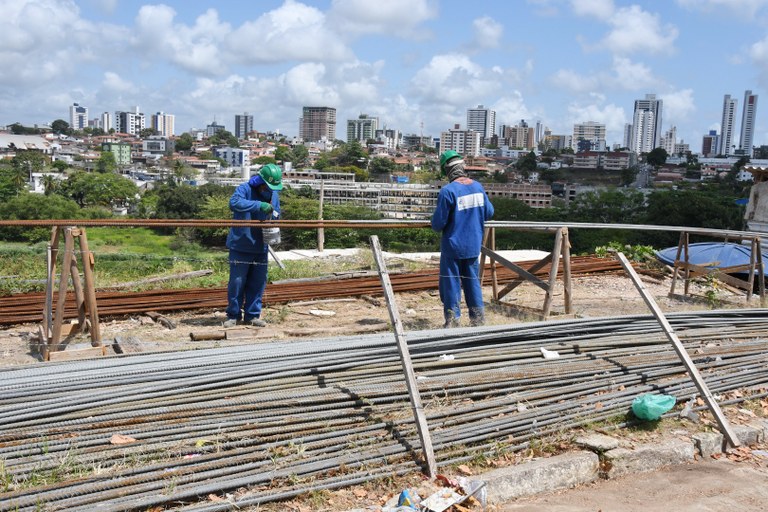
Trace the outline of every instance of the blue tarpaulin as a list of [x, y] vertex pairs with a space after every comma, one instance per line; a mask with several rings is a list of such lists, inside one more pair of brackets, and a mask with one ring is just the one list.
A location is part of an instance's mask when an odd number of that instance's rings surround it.
[[[688, 263], [704, 266], [712, 269], [716, 269], [750, 264], [751, 247], [727, 242], [705, 242], [701, 243], [688, 244]], [[676, 245], [656, 252], [657, 259], [669, 265], [674, 265], [678, 249]], [[763, 254], [763, 268], [768, 270], [768, 257]], [[680, 255], [680, 262], [685, 260], [684, 249]]]

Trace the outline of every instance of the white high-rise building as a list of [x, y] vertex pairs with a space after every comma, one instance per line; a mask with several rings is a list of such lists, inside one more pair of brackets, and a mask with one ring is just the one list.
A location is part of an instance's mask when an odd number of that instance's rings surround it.
[[737, 105], [737, 99], [733, 98], [729, 95], [724, 95], [723, 108], [721, 124], [721, 132], [719, 154], [725, 156], [733, 154], [733, 147], [732, 143], [733, 139], [733, 134]]
[[88, 126], [88, 108], [80, 105], [78, 103], [74, 103], [69, 109], [70, 127], [74, 130], [82, 130]]
[[662, 137], [661, 146], [667, 153], [669, 155], [677, 154], [678, 152], [676, 149], [677, 144], [676, 135], [676, 127], [672, 126]]
[[751, 158], [753, 145], [755, 122], [758, 96], [750, 90], [746, 90], [745, 93], [741, 126], [740, 142], [739, 146], [741, 154]]
[[472, 130], [481, 134], [481, 144], [487, 144], [496, 133], [496, 113], [493, 109], [485, 108], [483, 105], [479, 105], [475, 108], [467, 109], [467, 130]]
[[100, 127], [107, 133], [113, 128], [112, 117], [111, 113], [107, 112], [103, 112], [100, 117]]
[[588, 122], [574, 124], [573, 131], [573, 140], [578, 150], [579, 141], [588, 141], [590, 146], [589, 150], [596, 151], [606, 151], [606, 129], [605, 124], [592, 121], [586, 121]]
[[451, 150], [457, 151], [463, 156], [479, 156], [481, 147], [481, 134], [473, 130], [462, 130], [458, 124], [448, 131], [441, 132], [440, 141], [440, 152]]
[[175, 127], [175, 116], [173, 115], [162, 112], [158, 112], [151, 116], [151, 127], [160, 135], [164, 137], [171, 137], [174, 135]]
[[115, 128], [116, 132], [134, 135], [139, 135], [141, 131], [145, 128], [145, 115], [139, 111], [139, 107], [137, 105], [132, 112], [116, 111], [115, 114]]
[[629, 149], [637, 153], [648, 153], [660, 145], [662, 135], [661, 130], [663, 104], [662, 100], [657, 100], [655, 94], [646, 94], [645, 99], [639, 100], [635, 100], [632, 128]]

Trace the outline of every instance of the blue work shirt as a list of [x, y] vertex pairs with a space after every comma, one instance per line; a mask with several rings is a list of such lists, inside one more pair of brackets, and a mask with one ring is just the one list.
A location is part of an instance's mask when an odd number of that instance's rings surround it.
[[442, 188], [438, 196], [436, 209], [432, 217], [431, 224], [433, 230], [442, 232], [441, 245], [441, 253], [448, 257], [461, 259], [478, 257], [480, 253], [484, 231], [484, 223], [492, 217], [495, 211], [480, 182], [461, 176]]
[[[270, 202], [275, 212], [280, 213], [279, 193], [268, 189], [268, 194], [260, 198], [256, 188], [247, 183], [243, 183], [237, 187], [230, 199], [229, 206], [233, 213], [233, 220], [271, 220], [278, 217], [273, 217], [273, 213], [265, 213], [261, 211], [262, 201]], [[267, 251], [267, 246], [263, 239], [262, 228], [258, 227], [232, 226], [229, 232], [226, 243], [228, 249], [250, 253], [262, 253]]]

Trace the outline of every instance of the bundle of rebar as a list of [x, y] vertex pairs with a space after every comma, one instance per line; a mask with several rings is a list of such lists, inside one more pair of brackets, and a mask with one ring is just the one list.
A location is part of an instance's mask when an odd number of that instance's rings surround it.
[[[159, 505], [212, 512], [286, 499], [312, 490], [331, 489], [421, 470], [421, 451], [394, 336], [380, 335], [285, 342], [192, 351], [146, 354], [6, 369], [0, 373], [0, 510], [93, 510], [145, 510]], [[408, 333], [409, 346], [439, 468], [526, 448], [531, 441], [566, 429], [627, 414], [632, 399], [643, 393], [666, 393], [686, 402], [698, 392], [653, 317], [635, 316], [543, 322], [481, 328]], [[753, 309], [669, 314], [669, 319], [714, 394], [746, 389], [745, 397], [762, 397], [768, 384], [768, 310]], [[544, 360], [541, 348], [560, 356]]]
[[[104, 317], [137, 314], [153, 311], [163, 312], [208, 309], [224, 309], [227, 305], [226, 287], [214, 288], [162, 289], [138, 292], [103, 290], [95, 292], [100, 317]], [[342, 280], [329, 278], [307, 281], [268, 283], [263, 300], [269, 304], [282, 304], [292, 301], [310, 300], [319, 298], [358, 297], [364, 295], [382, 295], [380, 280], [377, 275], [351, 276]], [[41, 321], [45, 303], [45, 293], [25, 293], [0, 298], [0, 326]], [[390, 274], [394, 292], [416, 291], [436, 289], [438, 284], [438, 272], [435, 268], [418, 271]], [[571, 270], [573, 276], [621, 271], [621, 267], [615, 259], [590, 256], [572, 257]], [[74, 293], [68, 293], [63, 314], [66, 319], [77, 318], [78, 310]], [[497, 282], [503, 285], [518, 277], [513, 271], [501, 266], [496, 266]], [[487, 265], [483, 281], [485, 285], [491, 285], [490, 265]], [[536, 275], [545, 276], [552, 270], [549, 264], [536, 271]], [[519, 262], [520, 267], [528, 268], [536, 262]], [[53, 301], [57, 300], [58, 294], [54, 292]]]

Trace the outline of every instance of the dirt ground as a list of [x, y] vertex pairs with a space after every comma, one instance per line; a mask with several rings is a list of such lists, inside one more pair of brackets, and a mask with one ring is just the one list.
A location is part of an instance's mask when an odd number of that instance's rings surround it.
[[721, 460], [673, 466], [654, 472], [637, 474], [614, 480], [597, 482], [591, 485], [517, 501], [498, 508], [498, 512], [666, 512], [670, 511], [683, 512], [762, 511], [768, 509], [768, 468], [759, 464]]
[[[230, 330], [227, 340], [194, 341], [205, 334], [225, 332], [222, 325], [226, 318], [223, 310], [167, 313], [161, 313], [173, 322], [175, 328], [169, 328], [147, 316], [139, 315], [123, 318], [102, 318], [100, 323], [101, 337], [110, 354], [114, 340], [132, 338], [140, 351], [190, 350], [246, 343], [267, 343], [273, 340], [303, 339], [387, 331], [390, 323], [389, 313], [383, 296], [372, 297], [308, 301], [271, 306], [267, 304], [262, 316], [269, 324], [264, 328], [240, 326]], [[612, 316], [650, 313], [649, 309], [629, 278], [622, 275], [598, 275], [575, 278], [573, 283], [572, 314], [565, 313], [562, 285], [558, 285], [553, 297], [550, 319]], [[748, 303], [743, 296], [722, 289], [714, 291], [699, 285], [691, 285], [691, 295], [668, 297], [671, 280], [643, 277], [644, 285], [663, 311], [709, 310], [715, 305], [721, 308], [755, 307], [760, 303], [755, 297]], [[502, 299], [503, 306], [492, 305], [492, 288], [485, 287], [487, 325], [500, 325], [539, 320], [545, 297], [541, 289], [526, 283]], [[396, 296], [398, 312], [406, 332], [441, 328], [443, 323], [442, 307], [436, 290], [400, 294]], [[0, 327], [0, 367], [40, 363], [38, 327], [35, 323]], [[78, 349], [90, 346], [88, 335], [76, 335], [69, 340], [69, 357], [76, 358]], [[460, 325], [468, 325], [465, 310]]]

